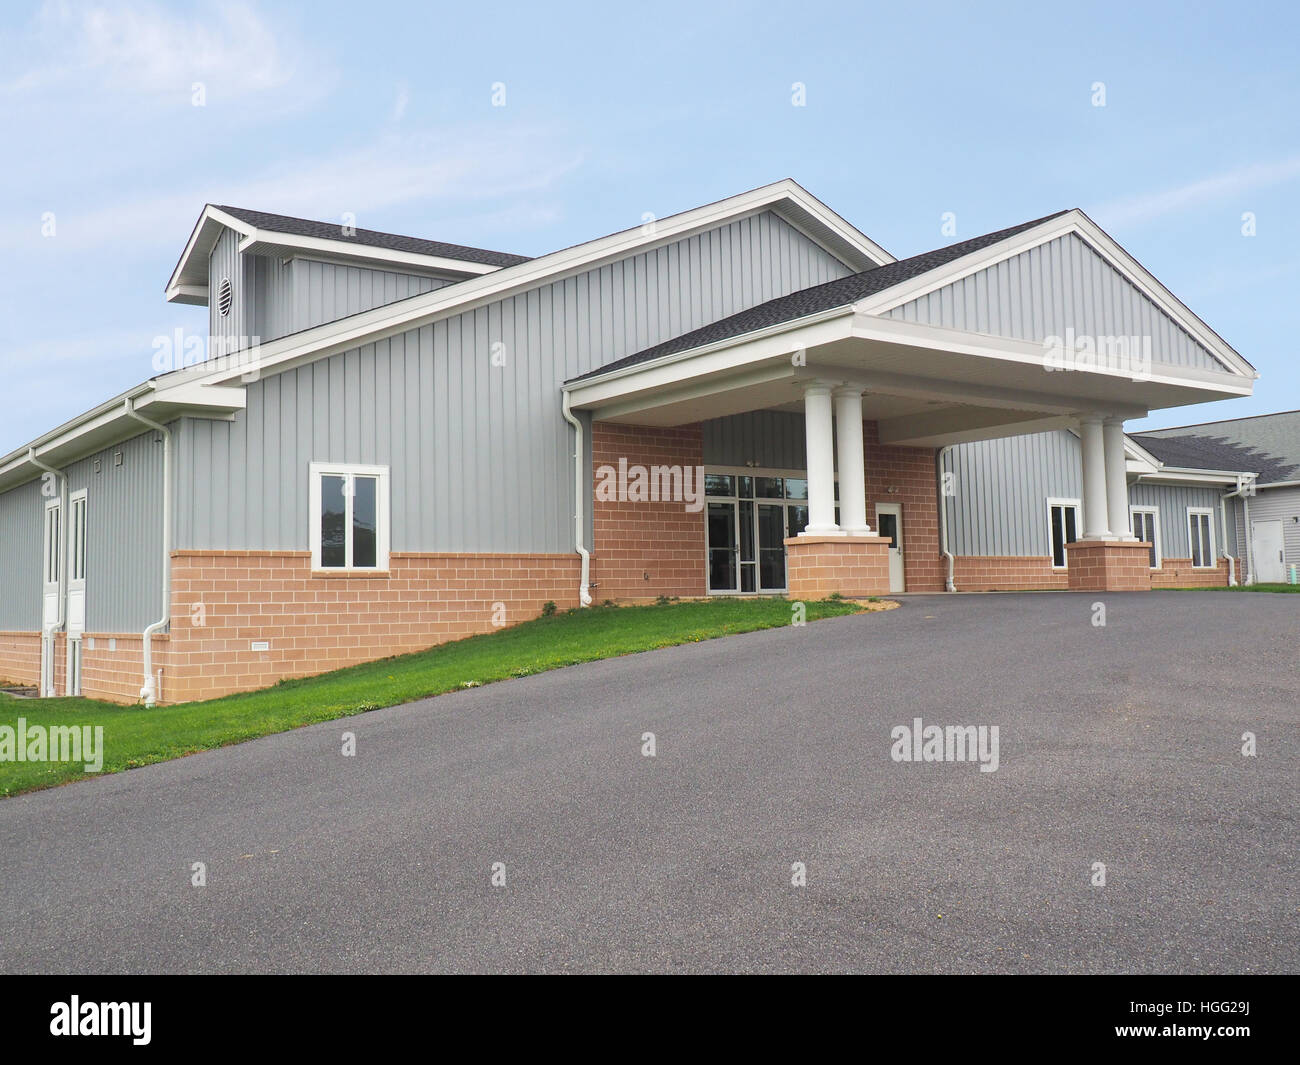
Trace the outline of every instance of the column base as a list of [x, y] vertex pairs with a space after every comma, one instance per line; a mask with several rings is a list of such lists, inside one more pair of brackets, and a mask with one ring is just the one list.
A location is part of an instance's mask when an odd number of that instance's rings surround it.
[[822, 535], [806, 531], [801, 535], [785, 539], [788, 595], [793, 599], [823, 599], [835, 593], [852, 598], [888, 595], [890, 589], [888, 552], [891, 542], [889, 538], [872, 535], [847, 535], [842, 531], [837, 535]]
[[1139, 541], [1107, 540], [1080, 540], [1066, 545], [1068, 589], [1078, 591], [1149, 591], [1151, 587], [1150, 544]]

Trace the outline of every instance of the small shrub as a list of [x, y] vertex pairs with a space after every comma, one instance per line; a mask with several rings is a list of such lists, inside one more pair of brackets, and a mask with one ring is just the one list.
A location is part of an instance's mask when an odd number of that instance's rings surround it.
[[548, 600], [542, 605], [541, 616], [548, 617], [555, 615], [557, 611], [556, 602]]

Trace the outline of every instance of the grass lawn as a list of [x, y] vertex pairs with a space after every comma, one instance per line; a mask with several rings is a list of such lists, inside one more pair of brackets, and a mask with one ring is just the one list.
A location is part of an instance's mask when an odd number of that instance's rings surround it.
[[1300, 584], [1293, 585], [1286, 583], [1260, 583], [1248, 586], [1240, 585], [1231, 587], [1221, 586], [1208, 587], [1169, 588], [1157, 589], [1168, 591], [1211, 591], [1295, 593], [1300, 592]]
[[[0, 693], [0, 726], [15, 726], [20, 716], [31, 726], [102, 725], [104, 730], [104, 772], [120, 771], [327, 720], [339, 718], [471, 686], [605, 658], [791, 624], [792, 605], [784, 599], [725, 599], [659, 605], [593, 608], [545, 617], [500, 631], [444, 644], [423, 652], [394, 657], [309, 678], [288, 681], [257, 691], [212, 700], [146, 709], [81, 698], [17, 699]], [[87, 778], [81, 763], [5, 761], [0, 761], [0, 797]], [[858, 612], [862, 607], [848, 601], [807, 602], [807, 621]]]

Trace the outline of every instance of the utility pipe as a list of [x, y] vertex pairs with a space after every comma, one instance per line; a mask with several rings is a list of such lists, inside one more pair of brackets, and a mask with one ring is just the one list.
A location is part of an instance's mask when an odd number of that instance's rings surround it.
[[944, 491], [944, 460], [955, 445], [946, 445], [939, 449], [936, 458], [940, 540], [939, 544], [941, 555], [946, 561], [946, 575], [945, 588], [946, 592], [956, 592], [954, 577], [954, 557], [948, 549], [948, 533], [946, 497]]
[[1235, 498], [1240, 498], [1243, 506], [1243, 513], [1242, 518], [1243, 528], [1242, 533], [1246, 549], [1246, 567], [1241, 583], [1248, 586], [1254, 583], [1253, 546], [1252, 548], [1249, 509], [1249, 496], [1246, 492], [1247, 485], [1253, 486], [1256, 479], [1254, 475], [1246, 479], [1238, 478], [1238, 488], [1232, 492], [1223, 494], [1220, 499]]
[[564, 417], [575, 429], [575, 548], [581, 559], [579, 601], [581, 606], [588, 607], [592, 602], [589, 583], [590, 571], [590, 556], [585, 544], [585, 520], [583, 499], [586, 491], [586, 479], [584, 475], [584, 436], [581, 420], [571, 411], [570, 394], [567, 390], [563, 392], [562, 411]]
[[143, 632], [143, 683], [140, 696], [148, 708], [157, 704], [158, 686], [152, 666], [152, 636], [169, 625], [171, 618], [171, 528], [172, 432], [165, 426], [142, 415], [134, 409], [132, 398], [125, 399], [125, 414], [162, 434], [164, 443], [162, 517], [163, 521], [162, 540], [163, 581], [162, 588], [162, 614], [159, 620], [146, 627]]

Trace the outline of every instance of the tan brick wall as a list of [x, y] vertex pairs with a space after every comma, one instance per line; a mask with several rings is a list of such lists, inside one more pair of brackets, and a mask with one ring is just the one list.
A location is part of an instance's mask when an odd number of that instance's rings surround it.
[[1216, 567], [1209, 569], [1194, 568], [1191, 559], [1163, 558], [1159, 569], [1151, 571], [1151, 587], [1228, 587], [1229, 572], [1227, 559], [1220, 558]]
[[1066, 545], [1069, 590], [1088, 591], [1128, 591], [1151, 590], [1151, 571], [1149, 567], [1149, 544], [1137, 542], [1090, 541], [1084, 540]]
[[820, 600], [836, 593], [849, 598], [888, 595], [890, 586], [888, 554], [889, 540], [879, 537], [796, 537], [786, 539], [789, 597], [793, 600]]
[[[687, 511], [682, 501], [593, 500], [594, 532], [591, 576], [596, 585], [591, 594], [596, 601], [665, 596], [701, 596], [707, 593], [705, 511]], [[630, 426], [596, 422], [592, 428], [593, 485], [600, 466], [618, 467], [621, 458], [629, 465], [698, 467], [702, 465], [702, 431], [699, 425], [673, 428]]]
[[877, 422], [864, 422], [864, 438], [867, 511], [868, 522], [874, 532], [878, 527], [875, 503], [902, 503], [902, 511], [905, 590], [911, 592], [943, 591], [945, 573], [939, 553], [937, 479], [934, 449], [880, 445]]
[[954, 560], [954, 578], [957, 589], [961, 591], [1062, 590], [1068, 588], [1068, 575], [1066, 569], [1053, 569], [1050, 556], [957, 556]]
[[0, 679], [17, 685], [38, 685], [40, 676], [40, 633], [0, 631]]
[[[204, 698], [266, 686], [282, 678], [309, 675], [392, 655], [422, 650], [451, 639], [493, 631], [494, 604], [503, 603], [507, 625], [538, 617], [546, 600], [554, 601], [560, 609], [577, 605], [579, 558], [568, 554], [447, 554], [392, 552], [388, 576], [313, 575], [308, 552], [175, 552], [173, 554], [173, 621], [164, 682], [164, 700], [170, 702]], [[268, 652], [252, 652], [252, 641], [269, 641]], [[202, 625], [194, 624], [195, 604], [202, 604]]]

